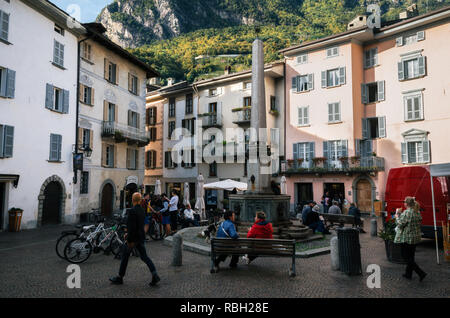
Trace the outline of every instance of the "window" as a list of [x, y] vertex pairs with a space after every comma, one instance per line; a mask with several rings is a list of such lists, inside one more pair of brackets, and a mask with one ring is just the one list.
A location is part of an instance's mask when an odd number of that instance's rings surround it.
[[383, 117], [365, 118], [362, 119], [362, 139], [368, 139], [385, 138], [386, 136], [386, 120], [384, 116]]
[[334, 69], [325, 71], [322, 72], [322, 87], [324, 88], [329, 87], [333, 87], [341, 85], [344, 85], [346, 82], [346, 68], [344, 67]]
[[112, 103], [108, 102], [105, 101], [106, 105], [105, 116], [105, 121], [111, 122], [115, 122], [116, 120], [116, 105]]
[[50, 84], [47, 84], [46, 89], [46, 102], [45, 107], [51, 110], [62, 113], [67, 114], [69, 111], [69, 91], [57, 88]]
[[49, 161], [60, 162], [61, 160], [62, 137], [61, 135], [54, 134], [50, 134], [50, 152]]
[[91, 45], [85, 42], [83, 44], [81, 55], [83, 59], [90, 61], [92, 60], [92, 56], [91, 54], [92, 50]]
[[326, 141], [323, 143], [324, 149], [323, 148], [324, 157], [328, 158], [327, 163], [330, 167], [339, 168], [343, 168], [343, 163], [339, 159], [343, 157], [348, 157], [348, 140], [335, 140], [333, 141]]
[[423, 56], [416, 56], [418, 57], [406, 58], [402, 59], [402, 61], [398, 63], [398, 77], [400, 81], [422, 77], [426, 75], [426, 58]]
[[54, 41], [54, 52], [53, 63], [60, 67], [64, 67], [64, 45], [55, 40]]
[[276, 101], [276, 97], [274, 96], [270, 96], [270, 110], [273, 111], [277, 110]]
[[165, 152], [165, 167], [169, 169], [172, 169], [177, 167], [177, 164], [172, 161], [172, 155], [171, 150]]
[[138, 95], [138, 86], [139, 84], [138, 77], [134, 75], [129, 73], [128, 76], [128, 89], [132, 94], [137, 95]]
[[209, 176], [212, 177], [217, 177], [217, 164], [218, 163], [214, 162], [209, 165]]
[[145, 166], [150, 169], [155, 169], [156, 167], [157, 156], [157, 152], [153, 150], [151, 150], [146, 152], [146, 161]]
[[222, 93], [222, 89], [220, 88], [213, 88], [209, 90], [209, 96], [212, 97], [220, 95]]
[[182, 162], [182, 166], [185, 168], [191, 168], [195, 166], [195, 150], [193, 149], [182, 150], [182, 158], [183, 158]]
[[328, 106], [328, 121], [329, 123], [333, 123], [340, 122], [341, 120], [340, 102], [336, 103], [329, 103]]
[[149, 108], [145, 111], [147, 111], [147, 125], [155, 125], [156, 123], [156, 114], [157, 108], [155, 107], [151, 107], [153, 108]]
[[175, 121], [172, 121], [168, 122], [168, 139], [172, 139], [172, 136], [174, 140], [176, 138], [173, 136], [172, 135], [175, 129], [175, 125], [176, 123]]
[[[312, 160], [315, 156], [315, 143], [313, 142], [305, 142], [303, 143], [297, 143], [293, 145], [293, 152], [294, 160], [296, 167], [307, 168], [313, 167], [312, 166]], [[303, 160], [300, 166], [299, 161], [299, 160], [297, 159], [303, 159]]]
[[243, 100], [243, 106], [246, 107], [251, 107], [251, 97], [244, 97]]
[[140, 123], [140, 118], [139, 114], [133, 111], [129, 110], [128, 111], [128, 126], [133, 127], [139, 129], [140, 126], [139, 121]]
[[110, 168], [114, 168], [115, 162], [115, 149], [114, 145], [104, 145], [105, 149], [104, 154], [104, 164], [105, 166]]
[[402, 163], [406, 164], [411, 163], [409, 164], [421, 163], [419, 164], [427, 163], [431, 163], [430, 156], [430, 142], [427, 138], [428, 132], [417, 129], [411, 129], [402, 134], [404, 138], [404, 142], [401, 143]]
[[298, 110], [298, 126], [304, 126], [309, 125], [309, 106], [305, 107], [299, 107]]
[[88, 194], [89, 190], [89, 172], [85, 171], [82, 171], [81, 174], [80, 191], [81, 194]]
[[89, 87], [81, 84], [80, 87], [80, 102], [84, 104], [92, 106], [93, 104], [93, 91], [94, 91], [92, 87]]
[[361, 158], [371, 157], [373, 153], [373, 144], [372, 140], [367, 140], [355, 139], [355, 155], [358, 156], [363, 157]]
[[297, 58], [297, 64], [304, 64], [308, 62], [308, 54], [301, 54], [303, 55], [299, 55]]
[[104, 74], [104, 78], [109, 82], [113, 84], [118, 84], [118, 69], [117, 64], [113, 63], [107, 59], [105, 59]]
[[244, 82], [243, 87], [244, 85], [244, 90], [251, 89], [252, 87], [252, 82]]
[[365, 51], [364, 54], [364, 66], [365, 68], [369, 68], [377, 65], [378, 63], [378, 48], [372, 48], [370, 49]]
[[55, 23], [54, 30], [55, 32], [63, 36], [64, 36], [64, 29], [58, 25], [56, 24]]
[[[192, 137], [194, 135], [195, 127], [195, 119], [183, 119], [182, 122], [182, 128], [187, 129]], [[187, 136], [189, 136], [188, 134]]]
[[384, 81], [380, 81], [378, 82], [371, 83], [365, 84], [361, 84], [362, 98], [362, 103], [365, 104], [377, 102], [385, 100], [385, 83]]
[[190, 94], [186, 94], [186, 114], [192, 114], [193, 112], [193, 95], [191, 92]]
[[83, 149], [86, 149], [88, 147], [92, 149], [91, 140], [91, 130], [87, 129], [83, 129], [82, 140], [82, 145]]
[[1, 10], [0, 11], [0, 40], [2, 40], [8, 42], [9, 30], [9, 24], [10, 14], [8, 14], [5, 12]]
[[404, 96], [405, 117], [405, 121], [423, 120], [424, 118], [423, 112], [422, 93], [415, 94], [411, 94], [411, 95]]
[[13, 98], [15, 97], [15, 76], [16, 72], [12, 70], [5, 68], [1, 68], [0, 66], [0, 97]]
[[176, 102], [175, 98], [170, 98], [169, 101], [169, 112], [168, 116], [171, 117], [175, 117], [176, 115]]
[[5, 125], [0, 125], [0, 158], [9, 158], [13, 156], [14, 133], [14, 127]]
[[326, 52], [327, 58], [334, 57], [339, 55], [339, 47], [331, 47], [333, 48], [328, 48]]
[[309, 75], [305, 75], [297, 76], [292, 78], [292, 88], [294, 92], [302, 92], [309, 91], [314, 89], [314, 75], [312, 74], [307, 74]]
[[136, 149], [127, 148], [127, 169], [134, 170], [136, 170], [138, 166], [138, 150]]
[[396, 45], [399, 46], [409, 45], [417, 42], [425, 40], [425, 31], [419, 31], [416, 33], [411, 34], [404, 36], [403, 36], [396, 38]]

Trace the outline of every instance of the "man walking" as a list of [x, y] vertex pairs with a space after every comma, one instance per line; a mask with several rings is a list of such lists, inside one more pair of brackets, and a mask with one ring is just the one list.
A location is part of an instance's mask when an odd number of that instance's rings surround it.
[[127, 227], [126, 242], [123, 246], [122, 258], [119, 271], [119, 275], [109, 279], [114, 284], [122, 284], [125, 275], [129, 257], [134, 247], [138, 250], [141, 260], [146, 263], [152, 275], [152, 281], [150, 282], [150, 286], [154, 286], [161, 280], [157, 274], [156, 269], [152, 261], [147, 255], [144, 244], [145, 238], [144, 224], [145, 218], [145, 213], [140, 205], [141, 201], [141, 197], [140, 193], [134, 193], [132, 197], [132, 202], [133, 208], [129, 209], [127, 221]]

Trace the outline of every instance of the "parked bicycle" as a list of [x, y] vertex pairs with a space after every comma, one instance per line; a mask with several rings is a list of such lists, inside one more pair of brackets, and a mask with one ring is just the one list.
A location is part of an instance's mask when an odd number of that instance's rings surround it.
[[162, 240], [166, 235], [165, 228], [163, 224], [162, 225], [162, 220], [161, 213], [157, 212], [155, 213], [151, 213], [150, 217], [150, 221], [148, 233], [153, 240]]

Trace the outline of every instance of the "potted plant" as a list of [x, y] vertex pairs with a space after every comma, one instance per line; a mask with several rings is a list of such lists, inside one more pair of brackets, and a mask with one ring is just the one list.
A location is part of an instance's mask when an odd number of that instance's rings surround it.
[[297, 161], [298, 167], [302, 167], [301, 166], [304, 161], [304, 158], [298, 158]]
[[288, 159], [287, 162], [289, 168], [292, 168], [294, 161], [293, 159]]
[[395, 234], [396, 234], [395, 230], [396, 224], [395, 219], [392, 218], [386, 221], [384, 225], [384, 229], [379, 233], [379, 237], [383, 239], [385, 242], [386, 255], [389, 261], [393, 263], [404, 264], [406, 263], [401, 253], [401, 245], [394, 243]]
[[278, 116], [279, 114], [278, 110], [274, 109], [275, 110], [270, 110], [269, 113], [275, 116]]
[[316, 158], [312, 158], [312, 160], [314, 164], [314, 166], [318, 166], [319, 164], [323, 163], [328, 159], [324, 157], [314, 157]]

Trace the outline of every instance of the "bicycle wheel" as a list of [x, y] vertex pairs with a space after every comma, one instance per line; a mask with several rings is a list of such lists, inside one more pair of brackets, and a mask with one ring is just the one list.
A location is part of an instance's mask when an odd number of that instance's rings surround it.
[[165, 235], [165, 231], [163, 225], [153, 220], [150, 225], [149, 230], [150, 237], [154, 240], [159, 240], [163, 239]]
[[57, 239], [56, 246], [55, 248], [57, 256], [63, 259], [65, 259], [64, 252], [65, 247], [69, 241], [70, 241], [79, 237], [78, 236], [76, 233], [67, 233], [62, 235]]
[[116, 256], [120, 254], [122, 246], [123, 246], [124, 242], [120, 240], [118, 236], [116, 234], [110, 242], [109, 248], [113, 255]]
[[68, 242], [64, 250], [64, 255], [67, 260], [72, 263], [77, 264], [82, 263], [87, 260], [90, 256], [92, 252], [92, 247], [91, 243], [83, 239], [77, 238]]

